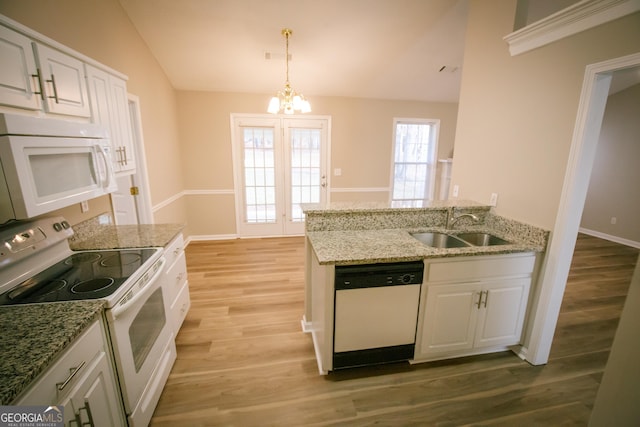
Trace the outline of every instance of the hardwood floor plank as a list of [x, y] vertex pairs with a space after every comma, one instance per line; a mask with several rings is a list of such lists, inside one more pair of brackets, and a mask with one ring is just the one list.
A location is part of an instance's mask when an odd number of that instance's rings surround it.
[[508, 352], [411, 365], [400, 363], [341, 370], [322, 377], [318, 372], [311, 336], [302, 332], [300, 322], [304, 308], [304, 239], [300, 237], [238, 240], [191, 243], [186, 250], [192, 306], [176, 339], [178, 356], [151, 422], [151, 426], [369, 426], [441, 426], [484, 425], [489, 426], [586, 425], [608, 356], [638, 254], [638, 250], [589, 236], [579, 235], [548, 365], [534, 367]]

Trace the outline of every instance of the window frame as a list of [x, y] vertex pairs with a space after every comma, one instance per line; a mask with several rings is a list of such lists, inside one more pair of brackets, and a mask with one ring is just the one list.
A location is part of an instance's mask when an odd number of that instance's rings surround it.
[[[435, 194], [437, 161], [440, 119], [418, 118], [393, 118], [393, 135], [391, 157], [390, 180], [390, 188], [389, 201], [392, 206], [405, 207], [420, 207], [424, 205], [424, 202], [434, 200]], [[426, 125], [431, 126], [431, 130], [429, 134], [429, 149], [427, 162], [421, 164], [426, 164], [428, 169], [427, 185], [425, 187], [424, 199], [394, 199], [396, 159], [395, 158], [397, 139], [397, 130], [399, 124], [418, 125]]]

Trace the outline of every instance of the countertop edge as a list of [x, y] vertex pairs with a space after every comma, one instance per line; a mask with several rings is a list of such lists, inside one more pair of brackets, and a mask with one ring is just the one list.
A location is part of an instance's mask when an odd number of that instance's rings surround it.
[[[29, 386], [41, 376], [88, 327], [102, 315], [106, 302], [102, 300], [87, 300], [4, 306], [0, 307], [0, 313], [4, 330], [0, 352], [3, 356], [0, 362], [0, 405], [9, 405], [22, 395]], [[48, 334], [43, 333], [46, 327]]]

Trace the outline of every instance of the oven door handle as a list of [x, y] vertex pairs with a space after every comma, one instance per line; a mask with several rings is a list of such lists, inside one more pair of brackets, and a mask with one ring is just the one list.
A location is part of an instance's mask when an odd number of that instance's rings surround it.
[[[160, 265], [154, 274], [139, 291], [128, 300], [120, 302], [110, 310], [111, 316], [114, 320], [131, 306], [154, 291], [157, 286], [153, 286], [155, 283], [164, 272], [164, 265], [166, 261], [163, 255], [159, 261]], [[162, 287], [161, 283], [158, 287]]]

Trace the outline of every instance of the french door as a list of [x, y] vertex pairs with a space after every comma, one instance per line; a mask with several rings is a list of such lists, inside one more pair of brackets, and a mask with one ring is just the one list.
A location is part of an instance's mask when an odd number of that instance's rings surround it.
[[328, 189], [327, 158], [329, 139], [329, 118], [285, 118], [269, 116], [254, 116], [232, 115], [237, 228], [239, 236], [265, 236], [298, 235], [304, 234], [304, 216], [300, 204], [309, 203], [322, 203], [326, 201]]

